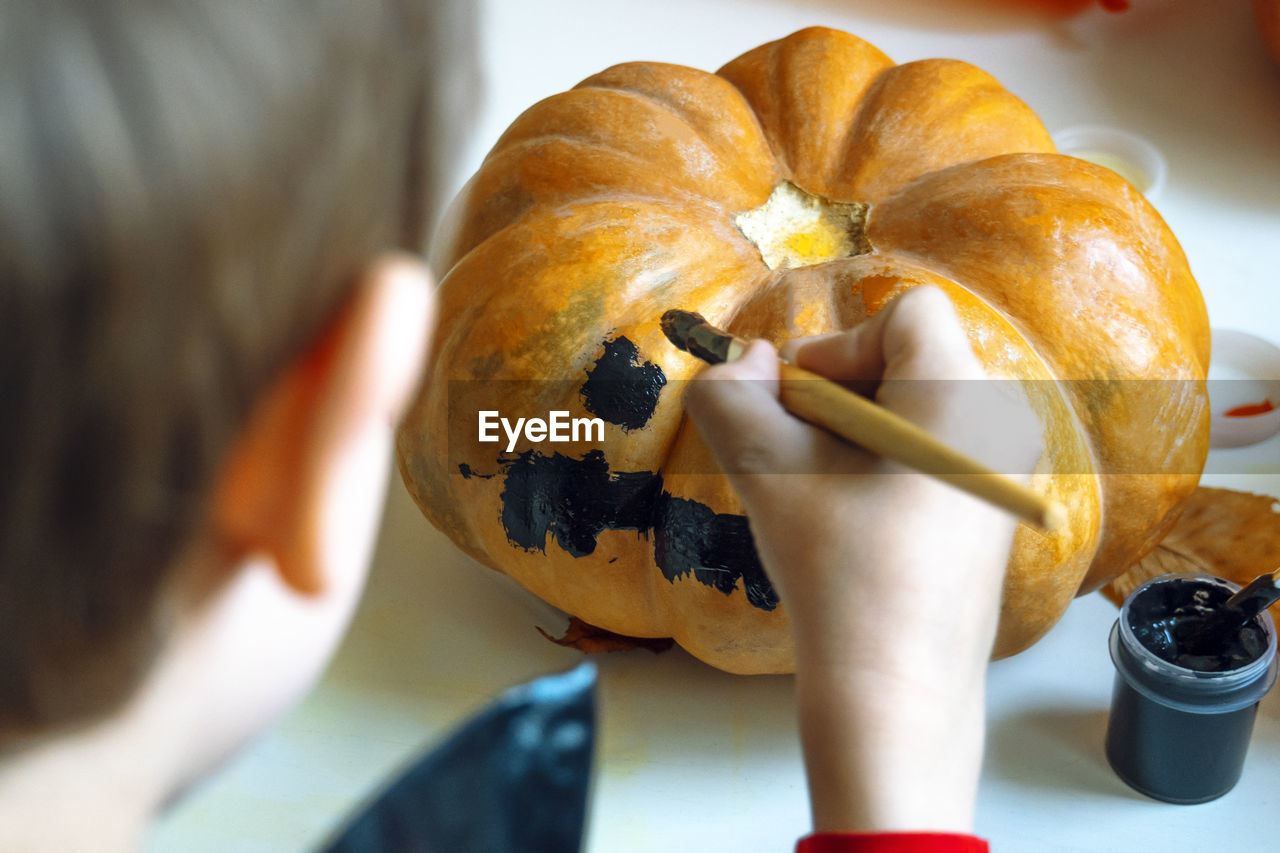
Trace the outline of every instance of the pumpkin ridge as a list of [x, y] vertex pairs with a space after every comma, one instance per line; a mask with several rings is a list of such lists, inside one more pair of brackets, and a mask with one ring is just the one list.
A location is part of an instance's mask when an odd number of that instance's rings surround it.
[[[823, 27], [811, 27], [752, 50], [724, 65], [717, 73], [735, 85], [754, 110], [778, 162], [784, 165], [787, 178], [809, 192], [843, 200], [863, 200], [845, 197], [825, 180], [836, 170], [841, 150], [832, 144], [830, 126], [847, 126], [856, 113], [872, 81], [895, 63], [871, 43], [847, 33]], [[829, 113], [839, 103], [837, 120], [810, 121], [815, 113]], [[865, 74], [865, 66], [875, 63], [875, 71]], [[814, 109], [815, 99], [822, 109]]]
[[[742, 153], [751, 145], [758, 147], [771, 167], [767, 183], [772, 184], [778, 179], [779, 163], [756, 114], [742, 93], [731, 83], [719, 75], [671, 63], [631, 62], [612, 67], [579, 83], [575, 88], [596, 88], [622, 92], [644, 99], [669, 111], [689, 128], [719, 159], [726, 168], [736, 173], [743, 189], [759, 183], [760, 179], [746, 168], [742, 161]], [[644, 79], [615, 79], [633, 71], [642, 76], [659, 72], [686, 76], [691, 83], [714, 94], [725, 93], [720, 109], [715, 112], [713, 126], [704, 126], [703, 118], [708, 118], [676, 99], [670, 90], [644, 86]], [[734, 138], [717, 138], [720, 124], [724, 124], [730, 99], [742, 114], [731, 123], [741, 132]], [[725, 161], [729, 154], [737, 162]]]
[[[923, 176], [872, 210], [881, 217], [869, 217], [868, 228], [874, 232], [887, 215], [901, 222], [904, 217], [896, 205], [911, 203], [910, 194], [924, 192], [932, 182], [944, 183], [954, 176], [971, 177], [989, 195], [1014, 194], [1009, 188], [1015, 181], [999, 181], [999, 170], [1016, 166], [1032, 170], [1046, 171], [1052, 168], [1054, 160], [1074, 166], [1083, 162], [1065, 155], [1049, 154], [1013, 153], [955, 165]], [[1003, 278], [988, 267], [984, 267], [975, 260], [956, 262], [962, 253], [948, 252], [934, 240], [906, 247], [882, 232], [877, 243], [897, 253], [911, 255], [922, 265], [951, 280], [965, 279], [975, 294], [988, 301], [1002, 292], [993, 286]], [[1039, 185], [1074, 202], [1088, 204], [1100, 213], [1109, 207], [1113, 212], [1127, 217], [1130, 198], [1116, 199], [1116, 183], [1094, 183], [1095, 192], [1082, 193], [1077, 186], [1056, 185], [1039, 174]], [[931, 222], [945, 222], [951, 220], [965, 221], [979, 199], [961, 192], [952, 192], [950, 196], [929, 195]], [[1072, 380], [1129, 378], [1121, 375], [1099, 375], [1092, 371], [1074, 372], [1075, 362], [1051, 356], [1047, 363], [1056, 373]], [[1078, 247], [1089, 241], [1068, 235], [1058, 226], [1052, 233], [1037, 232], [1033, 239], [1040, 246]], [[1025, 336], [1032, 317], [1041, 317], [1038, 300], [1027, 299], [1020, 303], [1026, 314], [1007, 313], [1009, 321]], [[1101, 167], [1093, 167], [1092, 176], [1121, 182], [1124, 188], [1134, 193], [1123, 180]], [[1028, 246], [1033, 242], [1031, 229], [1023, 222], [1019, 227]], [[1001, 235], [1017, 233], [1012, 228], [1000, 227]], [[1142, 214], [1159, 214], [1148, 206]], [[981, 241], [969, 239], [968, 246], [980, 245]], [[1149, 224], [1164, 226], [1158, 218]], [[1089, 306], [1086, 313], [1100, 313]], [[1065, 292], [1059, 287], [1054, 293], [1061, 295]]]
[[967, 62], [949, 59], [925, 59], [886, 68], [866, 91], [859, 111], [849, 127], [838, 169], [833, 178], [845, 194], [874, 204], [934, 171], [1003, 154], [1055, 152], [1052, 139], [1034, 112], [990, 74]]
[[[616, 140], [578, 133], [553, 116], [526, 118], [536, 107], [524, 113], [526, 134], [506, 133], [488, 154], [483, 165], [454, 202], [450, 213], [459, 225], [433, 252], [433, 260], [443, 253], [442, 269], [447, 269], [474, 247], [527, 212], [548, 204], [559, 204], [617, 190], [650, 174], [647, 197], [675, 201], [697, 198], [730, 209], [764, 200], [773, 183], [770, 176], [748, 174], [734, 167], [688, 123], [682, 124], [705, 151], [713, 171], [699, 175], [684, 170], [654, 169], [654, 154], [615, 144]], [[598, 89], [618, 97], [661, 107], [661, 102], [617, 89]], [[576, 185], [585, 178], [583, 163], [592, 177], [590, 187]], [[680, 116], [673, 114], [672, 121], [681, 122]], [[770, 160], [769, 167], [776, 171], [776, 163]], [[566, 170], [572, 177], [565, 181]]]
[[[736, 153], [713, 144], [686, 114], [669, 103], [629, 88], [580, 84], [574, 88], [548, 98], [523, 113], [494, 146], [486, 157], [486, 161], [510, 146], [527, 140], [553, 136], [584, 139], [603, 144], [615, 151], [623, 151], [656, 162], [660, 152], [641, 146], [638, 139], [661, 142], [667, 148], [680, 148], [671, 133], [656, 133], [649, 129], [638, 138], [618, 133], [610, 126], [582, 127], [588, 118], [597, 116], [614, 122], [662, 116], [684, 131], [683, 140], [695, 140], [710, 160], [731, 174], [736, 169], [726, 158]], [[682, 156], [680, 173], [706, 181], [707, 176], [685, 167], [692, 159]], [[761, 179], [739, 174], [740, 182], [759, 183]], [[597, 103], [596, 98], [606, 98], [606, 103]]]
[[[854, 171], [849, 161], [855, 148], [854, 144], [864, 125], [864, 115], [873, 108], [875, 103], [874, 94], [881, 87], [886, 76], [900, 66], [894, 65], [883, 69], [871, 80], [858, 102], [856, 111], [848, 122], [837, 150], [841, 152], [831, 173], [832, 180], [838, 180]], [[858, 194], [855, 188], [846, 194], [851, 197]], [[870, 208], [871, 204], [868, 199], [860, 199]]]
[[525, 210], [516, 218], [489, 234], [451, 261], [450, 268], [461, 263], [471, 254], [509, 230], [527, 226], [530, 220], [544, 217], [549, 209], [558, 214], [563, 214], [585, 205], [614, 205], [618, 203], [628, 203], [647, 209], [657, 210], [678, 205], [682, 209], [688, 210], [691, 206], [704, 214], [706, 222], [714, 224], [723, 220], [730, 226], [717, 235], [721, 242], [738, 244], [740, 252], [748, 249], [758, 257], [755, 247], [726, 219], [727, 206], [696, 193], [674, 198], [649, 194], [609, 192], [607, 188], [598, 193], [567, 199], [549, 208], [541, 208], [535, 205]]
[[[521, 269], [538, 257], [558, 257], [566, 275], [584, 263], [584, 259], [565, 253], [564, 245], [584, 238], [602, 243], [609, 237], [597, 226], [566, 226], [562, 217], [567, 216], [597, 222], [608, 216], [615, 232], [622, 235], [638, 221], [646, 230], [659, 224], [675, 233], [691, 234], [690, 225], [702, 222], [696, 233], [698, 241], [707, 241], [701, 252], [709, 254], [731, 247], [735, 263], [724, 263], [716, 274], [697, 281], [684, 274], [686, 262], [672, 268], [670, 275], [680, 279], [681, 287], [667, 297], [673, 301], [686, 300], [695, 291], [706, 288], [715, 277], [733, 276], [717, 285], [717, 291], [727, 292], [767, 272], [762, 264], [753, 272], [758, 261], [751, 246], [725, 220], [721, 212], [708, 205], [694, 207], [616, 196], [606, 199], [576, 201], [557, 209], [557, 230], [534, 237], [544, 217], [527, 215], [469, 251], [441, 281], [442, 297], [441, 323], [449, 349], [437, 351], [450, 362], [458, 357], [456, 351], [480, 332], [480, 328], [507, 316], [520, 323], [523, 345], [508, 351], [509, 356], [533, 346], [527, 338], [537, 314], [529, 314], [527, 300], [511, 285], [531, 283], [519, 278]], [[507, 256], [507, 247], [535, 239], [539, 242], [530, 259], [514, 266], [514, 277], [501, 284], [489, 278], [482, 287], [466, 287], [463, 279], [473, 277], [477, 268], [483, 269], [494, 255]], [[619, 310], [607, 316], [609, 326], [624, 329], [637, 322], [648, 322], [657, 332], [659, 311], [650, 318], [644, 303], [622, 299]], [[617, 259], [642, 258], [653, 251], [653, 244], [637, 234], [615, 248]], [[473, 322], [460, 323], [453, 310], [464, 312]], [[533, 376], [545, 377], [546, 366], [539, 366]], [[624, 283], [620, 280], [614, 294], [621, 295]], [[643, 270], [647, 279], [653, 271]]]
[[[730, 202], [709, 195], [694, 189], [675, 188], [675, 192], [669, 195], [662, 195], [651, 192], [619, 191], [613, 186], [594, 187], [592, 194], [584, 195], [564, 196], [559, 200], [559, 204], [568, 204], [588, 200], [604, 193], [612, 193], [617, 197], [640, 198], [650, 199], [654, 201], [702, 201], [723, 210], [730, 209]], [[565, 134], [549, 134], [521, 142], [518, 146], [507, 151], [519, 152], [519, 146], [540, 147], [551, 141], [561, 141], [575, 148], [604, 152], [637, 165], [651, 165], [642, 155], [617, 149], [603, 142], [586, 142], [580, 138]], [[745, 195], [750, 189], [744, 185], [739, 183], [738, 187]], [[536, 202], [529, 206], [536, 207]]]
[[[635, 100], [656, 107], [688, 129], [690, 137], [698, 142], [699, 146], [725, 171], [738, 177], [740, 186], [746, 187], [750, 180], [749, 176], [741, 174], [739, 170], [726, 160], [723, 154], [686, 118], [684, 113], [671, 104], [660, 100], [645, 93], [619, 87], [593, 86], [582, 86], [573, 91], [596, 91], [607, 92], [623, 98]], [[639, 160], [643, 159], [642, 155], [627, 152]]]
[[[610, 85], [590, 82], [592, 77], [569, 90], [548, 97], [522, 115], [494, 145], [492, 154], [513, 143], [544, 135], [540, 132], [520, 134], [526, 123], [536, 127], [541, 123], [563, 124], [570, 120], [578, 120], [585, 114], [601, 114], [606, 118], [616, 118], [631, 111], [616, 104], [608, 105], [590, 103], [581, 105], [574, 102], [595, 96], [619, 100], [633, 108], [639, 104], [650, 114], [662, 114], [685, 129], [720, 161], [732, 151], [723, 150], [728, 146], [716, 146], [695, 121], [695, 116], [671, 102], [617, 83]], [[616, 142], [630, 142], [630, 137], [612, 132], [610, 128], [590, 128], [602, 134], [604, 140]], [[581, 138], [592, 138], [583, 133]], [[635, 118], [633, 114], [625, 118]]]

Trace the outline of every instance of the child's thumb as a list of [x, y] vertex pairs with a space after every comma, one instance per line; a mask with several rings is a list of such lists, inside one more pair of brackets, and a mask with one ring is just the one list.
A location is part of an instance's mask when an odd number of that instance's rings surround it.
[[778, 400], [778, 364], [776, 350], [765, 341], [753, 341], [740, 359], [707, 368], [690, 383], [685, 398], [685, 407], [723, 472], [732, 476], [777, 473], [788, 471], [789, 449], [794, 446], [796, 430], [801, 424], [785, 411]]

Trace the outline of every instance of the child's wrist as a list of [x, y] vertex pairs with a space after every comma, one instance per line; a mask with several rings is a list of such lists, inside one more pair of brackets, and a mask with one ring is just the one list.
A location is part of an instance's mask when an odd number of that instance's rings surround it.
[[877, 686], [869, 679], [813, 677], [813, 673], [799, 673], [797, 680], [797, 704], [814, 809], [816, 831], [892, 831], [923, 830], [971, 832], [978, 779], [981, 771], [985, 705], [981, 678], [974, 687], [943, 697], [929, 687], [904, 680]]

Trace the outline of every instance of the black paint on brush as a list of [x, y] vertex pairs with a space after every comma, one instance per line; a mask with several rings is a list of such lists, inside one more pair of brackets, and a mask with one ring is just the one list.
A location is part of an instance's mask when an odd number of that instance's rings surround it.
[[672, 344], [682, 351], [688, 351], [688, 341], [690, 334], [695, 327], [708, 323], [701, 313], [676, 309], [670, 309], [664, 313], [660, 319], [661, 328], [664, 334]]
[[741, 578], [750, 605], [771, 611], [779, 604], [777, 596], [760, 563], [745, 515], [719, 514], [704, 504], [670, 495], [662, 487], [662, 476], [651, 472], [611, 472], [602, 451], [594, 450], [577, 460], [557, 453], [548, 457], [530, 449], [511, 459], [500, 460], [507, 470], [504, 482], [501, 520], [510, 543], [525, 550], [545, 552], [548, 533], [564, 551], [578, 558], [594, 553], [599, 534], [607, 529], [634, 530], [641, 535], [653, 534], [655, 563], [669, 582], [690, 574], [699, 582], [730, 595]]
[[660, 322], [663, 333], [674, 346], [710, 364], [717, 364], [728, 360], [729, 349], [733, 341], [733, 336], [713, 326], [700, 313], [676, 309], [670, 309], [662, 315]]
[[581, 394], [585, 408], [591, 413], [626, 430], [640, 429], [646, 425], [656, 409], [662, 388], [667, 384], [666, 376], [659, 366], [647, 361], [641, 362], [639, 350], [626, 336], [604, 341], [604, 352], [588, 372]]

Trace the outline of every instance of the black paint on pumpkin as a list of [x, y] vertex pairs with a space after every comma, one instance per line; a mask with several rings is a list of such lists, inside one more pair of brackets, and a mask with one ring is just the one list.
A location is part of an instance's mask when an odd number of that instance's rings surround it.
[[512, 459], [499, 460], [506, 469], [501, 518], [508, 540], [517, 547], [545, 552], [548, 533], [563, 550], [578, 558], [594, 552], [599, 534], [607, 529], [635, 530], [642, 535], [653, 532], [655, 562], [669, 582], [691, 574], [695, 579], [728, 595], [734, 591], [740, 578], [750, 605], [769, 611], [778, 605], [778, 597], [762, 568], [745, 515], [721, 514], [698, 502], [673, 496], [662, 489], [662, 475], [648, 472], [611, 472], [602, 450], [593, 450], [578, 460], [557, 453], [549, 457], [528, 449]]
[[645, 532], [650, 528], [653, 504], [661, 492], [661, 477], [647, 472], [611, 472], [602, 450], [592, 450], [579, 460], [556, 453], [549, 457], [528, 449], [512, 460], [501, 460], [508, 470], [504, 481], [502, 522], [510, 542], [527, 550], [545, 550], [548, 532], [554, 536], [559, 546], [577, 558], [594, 552], [598, 535], [605, 529], [627, 529]]
[[692, 572], [694, 578], [727, 594], [733, 592], [740, 577], [750, 605], [765, 610], [774, 610], [779, 599], [760, 562], [746, 516], [716, 513], [705, 504], [673, 496], [663, 491], [654, 537], [656, 563], [669, 581]]
[[605, 341], [603, 353], [587, 373], [587, 378], [580, 391], [584, 406], [591, 413], [626, 430], [640, 429], [646, 425], [656, 409], [662, 388], [668, 383], [664, 373], [658, 365], [648, 361], [641, 362], [638, 347], [626, 337], [621, 336]]
[[465, 479], [477, 478], [482, 479], [490, 479], [495, 475], [491, 474], [481, 474], [475, 471], [466, 463], [460, 463], [458, 467], [461, 474]]

